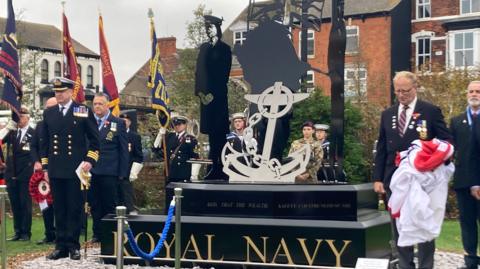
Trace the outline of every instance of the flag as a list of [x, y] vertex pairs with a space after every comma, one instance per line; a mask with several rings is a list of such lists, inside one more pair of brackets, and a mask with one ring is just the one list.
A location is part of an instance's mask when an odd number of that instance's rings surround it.
[[151, 98], [152, 106], [157, 112], [160, 123], [162, 127], [166, 128], [169, 122], [170, 118], [170, 111], [168, 107], [169, 103], [169, 97], [166, 89], [164, 76], [163, 75], [163, 69], [162, 65], [160, 61], [160, 51], [156, 36], [154, 25], [153, 18], [151, 18], [151, 35], [152, 51], [151, 58], [149, 62], [150, 66], [149, 78], [146, 86], [150, 89], [151, 93]]
[[114, 116], [119, 116], [120, 112], [120, 106], [119, 108], [120, 101], [118, 91], [114, 74], [111, 66], [109, 53], [108, 48], [105, 37], [103, 27], [103, 19], [101, 15], [99, 15], [99, 34], [100, 48], [100, 52], [102, 67], [103, 92], [109, 96], [111, 101], [110, 100], [109, 106]]
[[68, 22], [67, 18], [63, 12], [63, 42], [64, 64], [64, 77], [69, 79], [75, 82], [75, 85], [73, 91], [73, 100], [79, 103], [83, 103], [85, 100], [85, 96], [83, 87], [81, 83], [81, 78], [79, 72], [78, 72], [76, 55], [74, 49], [71, 37], [69, 31]]
[[4, 86], [3, 91], [1, 94], [1, 100], [5, 103], [18, 115], [21, 105], [21, 99], [23, 95], [21, 76], [19, 71], [18, 54], [18, 50], [16, 36], [15, 16], [12, 4], [12, 0], [8, 0], [8, 17], [5, 32], [3, 36], [2, 47], [0, 54], [0, 69], [4, 75]]

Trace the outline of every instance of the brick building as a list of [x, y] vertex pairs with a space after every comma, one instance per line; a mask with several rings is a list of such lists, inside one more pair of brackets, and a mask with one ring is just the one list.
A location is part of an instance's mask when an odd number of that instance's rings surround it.
[[412, 69], [420, 67], [430, 69], [432, 64], [436, 64], [449, 67], [471, 67], [480, 65], [480, 0], [412, 0], [412, 35], [411, 39], [412, 45]]
[[[147, 112], [153, 112], [151, 105], [151, 98], [150, 91], [147, 87], [147, 82], [149, 74], [149, 60], [147, 60], [143, 66], [129, 79], [125, 82], [125, 86], [121, 91], [120, 96], [122, 109], [135, 109], [142, 113]], [[168, 78], [171, 76], [174, 71], [178, 66], [179, 61], [179, 57], [177, 53], [176, 41], [176, 37], [166, 37], [157, 39], [160, 49], [160, 58], [164, 71], [164, 76]], [[169, 79], [166, 79], [166, 87], [171, 91], [172, 86]]]
[[[408, 69], [410, 65], [410, 3], [406, 0], [346, 0], [344, 14], [347, 31], [347, 49], [345, 59], [345, 97], [352, 98], [359, 96], [363, 97], [370, 101], [384, 103], [389, 101], [391, 97], [391, 78], [395, 71]], [[308, 30], [308, 61], [313, 68], [328, 72], [327, 62], [328, 42], [331, 26], [331, 0], [326, 0], [323, 8], [321, 30]], [[231, 45], [240, 44], [245, 40], [247, 25], [246, 19], [248, 11], [244, 10], [225, 31], [223, 40]], [[330, 95], [330, 79], [326, 75], [312, 71], [308, 71], [307, 82], [311, 85], [310, 89], [317, 87], [323, 88], [325, 94]], [[295, 49], [299, 52], [300, 43], [299, 38], [301, 34], [299, 29], [294, 28], [292, 32], [292, 39]], [[232, 68], [231, 77], [238, 78], [242, 76], [241, 67], [234, 58]]]

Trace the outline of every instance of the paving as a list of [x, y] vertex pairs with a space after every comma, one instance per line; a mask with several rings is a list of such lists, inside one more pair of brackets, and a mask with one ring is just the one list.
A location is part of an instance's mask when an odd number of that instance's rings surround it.
[[[74, 261], [67, 258], [54, 261], [47, 260], [45, 257], [40, 257], [29, 261], [25, 261], [17, 268], [24, 269], [71, 269], [75, 268], [80, 269], [115, 269], [116, 265], [103, 264], [98, 258], [88, 255], [86, 259], [83, 258], [79, 261]], [[463, 255], [459, 254], [439, 251], [437, 251], [435, 255], [435, 269], [455, 269], [463, 264]], [[152, 269], [171, 268], [166, 266], [156, 267], [151, 267], [135, 265], [125, 265], [124, 269]], [[101, 249], [96, 248], [88, 250], [89, 255], [98, 254]], [[195, 269], [200, 269], [199, 267], [195, 267]]]

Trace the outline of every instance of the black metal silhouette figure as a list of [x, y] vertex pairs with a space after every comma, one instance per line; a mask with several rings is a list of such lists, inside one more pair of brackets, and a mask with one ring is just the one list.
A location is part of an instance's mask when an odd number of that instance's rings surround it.
[[[209, 158], [213, 162], [205, 179], [225, 179], [228, 177], [222, 172], [223, 166], [221, 160], [221, 151], [226, 142], [226, 136], [229, 132], [228, 105], [227, 93], [228, 93], [227, 83], [229, 79], [232, 58], [230, 46], [223, 42], [221, 29], [222, 19], [212, 16], [204, 16], [205, 22], [206, 32], [209, 38], [209, 42], [203, 43], [200, 47], [196, 65], [195, 84], [195, 94], [199, 97], [201, 102], [200, 111], [200, 131], [205, 134], [208, 134], [210, 147]], [[215, 36], [212, 32], [212, 26], [215, 26], [216, 31]]]

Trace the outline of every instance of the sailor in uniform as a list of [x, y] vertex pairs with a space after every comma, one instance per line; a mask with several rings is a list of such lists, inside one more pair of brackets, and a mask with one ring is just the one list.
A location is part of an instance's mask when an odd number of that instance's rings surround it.
[[43, 115], [43, 126], [40, 136], [40, 155], [45, 178], [50, 181], [54, 202], [55, 223], [56, 231], [56, 243], [55, 250], [48, 255], [47, 259], [55, 260], [66, 257], [76, 260], [80, 259], [80, 248], [79, 239], [81, 227], [82, 197], [80, 181], [75, 171], [79, 166], [83, 173], [88, 173], [99, 158], [99, 134], [93, 113], [87, 106], [76, 103], [72, 99], [75, 82], [71, 80], [57, 77], [52, 82], [58, 105], [45, 109]]

